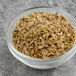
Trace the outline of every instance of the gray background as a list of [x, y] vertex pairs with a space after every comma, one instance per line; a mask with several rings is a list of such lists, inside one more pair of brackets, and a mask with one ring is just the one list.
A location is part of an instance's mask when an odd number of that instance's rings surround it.
[[28, 8], [38, 6], [42, 6], [46, 5], [47, 6], [53, 6], [58, 7], [65, 10], [71, 14], [76, 18], [76, 0], [0, 0], [0, 76], [76, 76], [76, 54], [68, 61], [60, 66], [53, 69], [45, 70], [39, 70], [31, 68], [25, 65], [12, 56], [12, 55], [9, 51], [6, 43], [5, 30], [7, 26], [8, 26], [10, 21], [19, 13], [23, 10]]

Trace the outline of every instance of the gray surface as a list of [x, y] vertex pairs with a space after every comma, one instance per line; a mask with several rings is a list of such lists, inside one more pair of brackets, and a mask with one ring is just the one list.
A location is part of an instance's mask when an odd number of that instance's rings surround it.
[[9, 23], [13, 18], [15, 16], [20, 12], [23, 10], [31, 7], [40, 6], [46, 5], [47, 6], [55, 6], [65, 10], [70, 13], [76, 18], [76, 0], [0, 0], [0, 76], [76, 76], [76, 55], [68, 61], [60, 66], [56, 68], [47, 70], [41, 70], [33, 69], [25, 65], [13, 57], [11, 53], [9, 51], [6, 43], [5, 32], [6, 27], [10, 24]]

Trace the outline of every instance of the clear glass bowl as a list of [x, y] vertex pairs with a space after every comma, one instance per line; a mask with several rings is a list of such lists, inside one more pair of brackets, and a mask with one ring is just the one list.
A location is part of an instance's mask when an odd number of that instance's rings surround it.
[[20, 61], [29, 66], [34, 68], [41, 69], [45, 69], [54, 68], [60, 65], [68, 60], [75, 54], [76, 50], [75, 51], [76, 47], [76, 41], [74, 44], [73, 48], [71, 49], [66, 53], [65, 54], [55, 58], [47, 59], [40, 59], [27, 56], [18, 51], [13, 45], [12, 42], [12, 32], [16, 24], [17, 23], [18, 23], [20, 18], [26, 14], [32, 13], [35, 12], [39, 12], [39, 11], [43, 12], [41, 11], [45, 12], [49, 12], [54, 13], [58, 12], [59, 15], [63, 15], [73, 26], [75, 29], [76, 31], [76, 22], [73, 16], [72, 16], [68, 13], [64, 11], [54, 7], [48, 7], [45, 6], [41, 7], [36, 7], [28, 9], [27, 9], [16, 16], [12, 21], [7, 29], [6, 33], [7, 37], [7, 44], [10, 51], [13, 55], [14, 56]]

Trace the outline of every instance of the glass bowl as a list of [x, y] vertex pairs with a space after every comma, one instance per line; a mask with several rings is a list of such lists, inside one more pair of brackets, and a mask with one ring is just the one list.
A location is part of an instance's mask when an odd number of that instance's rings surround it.
[[13, 46], [12, 39], [12, 32], [15, 27], [15, 26], [19, 21], [20, 18], [26, 14], [28, 14], [41, 11], [42, 13], [42, 11], [45, 12], [54, 13], [58, 12], [59, 15], [63, 15], [69, 22], [69, 24], [70, 22], [76, 31], [76, 21], [73, 16], [72, 16], [68, 13], [64, 11], [59, 9], [60, 8], [52, 7], [48, 7], [44, 6], [42, 7], [36, 7], [24, 10], [24, 11], [19, 14], [13, 19], [8, 27], [6, 32], [7, 40], [7, 44], [10, 51], [13, 55], [15, 57], [20, 61], [29, 66], [34, 68], [41, 69], [45, 69], [54, 68], [60, 65], [70, 59], [76, 52], [76, 43], [75, 41], [74, 45], [69, 51], [62, 55], [58, 57], [49, 59], [41, 59], [35, 58], [28, 56], [25, 55], [20, 52]]

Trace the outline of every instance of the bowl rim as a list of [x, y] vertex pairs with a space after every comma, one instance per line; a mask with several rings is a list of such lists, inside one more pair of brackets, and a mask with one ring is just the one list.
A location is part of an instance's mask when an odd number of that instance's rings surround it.
[[26, 59], [26, 58], [31, 60], [44, 61], [52, 61], [60, 59], [64, 57], [68, 54], [70, 54], [75, 48], [76, 50], [76, 47], [74, 46], [67, 52], [64, 54], [54, 58], [50, 58], [42, 59], [31, 57], [24, 54], [23, 54], [16, 49], [13, 45], [11, 41], [9, 39], [9, 30], [12, 24], [16, 17], [17, 17], [22, 13], [33, 9], [42, 8], [48, 8], [57, 9], [62, 12], [63, 11], [73, 18], [73, 19], [76, 24], [76, 19], [71, 15], [63, 10], [62, 10], [57, 7], [55, 7], [51, 6], [53, 7], [47, 6], [41, 6], [37, 7], [34, 7], [26, 9], [22, 11], [13, 18], [9, 24], [9, 25], [6, 30], [6, 35], [7, 45], [11, 47], [9, 48], [17, 55], [24, 59]]

